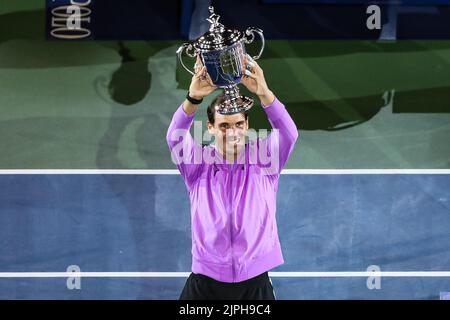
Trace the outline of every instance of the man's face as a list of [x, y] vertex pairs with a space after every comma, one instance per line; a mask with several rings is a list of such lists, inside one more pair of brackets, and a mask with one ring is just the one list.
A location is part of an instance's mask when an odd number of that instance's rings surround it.
[[244, 146], [248, 128], [248, 118], [246, 121], [244, 114], [240, 113], [231, 115], [223, 115], [216, 112], [215, 115], [215, 121], [214, 125], [208, 122], [208, 130], [211, 135], [214, 135], [217, 146], [227, 153], [233, 153], [237, 151], [240, 147]]

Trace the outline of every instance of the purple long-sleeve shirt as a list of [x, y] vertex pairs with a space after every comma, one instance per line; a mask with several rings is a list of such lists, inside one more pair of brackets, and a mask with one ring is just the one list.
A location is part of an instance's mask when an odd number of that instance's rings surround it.
[[274, 102], [264, 108], [270, 122], [274, 130], [265, 138], [259, 138], [247, 143], [235, 162], [225, 161], [214, 145], [202, 146], [196, 142], [189, 133], [195, 114], [187, 115], [181, 105], [175, 113], [167, 133], [167, 141], [174, 160], [186, 184], [189, 194], [191, 205], [192, 247], [192, 272], [202, 274], [223, 282], [240, 282], [256, 276], [284, 263], [278, 235], [276, 219], [276, 197], [279, 175], [293, 149], [298, 136], [297, 127], [282, 103], [276, 97]]

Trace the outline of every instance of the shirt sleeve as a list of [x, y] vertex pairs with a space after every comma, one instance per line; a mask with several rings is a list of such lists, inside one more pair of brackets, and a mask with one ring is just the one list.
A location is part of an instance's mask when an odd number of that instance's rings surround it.
[[273, 169], [276, 170], [275, 174], [279, 174], [284, 167], [292, 152], [299, 135], [297, 126], [282, 103], [276, 98], [269, 106], [262, 106], [267, 115], [271, 125], [274, 130], [270, 133], [265, 142], [268, 152], [272, 160], [274, 156], [278, 161]]
[[196, 112], [192, 113], [191, 115], [187, 115], [184, 110], [182, 105], [180, 105], [174, 114], [167, 132], [166, 138], [171, 154], [172, 161], [175, 163], [189, 189], [197, 178], [199, 169], [201, 165], [202, 146], [194, 140], [189, 131], [194, 119]]

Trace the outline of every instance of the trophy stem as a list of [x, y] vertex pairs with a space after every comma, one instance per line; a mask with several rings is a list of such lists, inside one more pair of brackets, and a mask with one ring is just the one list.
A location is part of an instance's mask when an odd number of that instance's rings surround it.
[[217, 107], [219, 107], [217, 111], [221, 114], [228, 115], [245, 112], [253, 106], [254, 100], [246, 96], [240, 95], [238, 85], [231, 85], [224, 88], [225, 101]]
[[240, 93], [239, 89], [237, 85], [233, 84], [233, 85], [228, 86], [224, 88], [224, 93], [227, 98], [231, 100], [235, 100], [239, 98], [240, 94]]

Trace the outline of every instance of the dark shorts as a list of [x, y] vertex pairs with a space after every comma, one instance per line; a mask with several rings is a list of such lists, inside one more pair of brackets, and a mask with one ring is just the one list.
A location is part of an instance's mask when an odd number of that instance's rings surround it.
[[220, 282], [202, 274], [191, 273], [187, 280], [179, 299], [180, 300], [274, 300], [276, 299], [272, 284], [267, 271], [253, 278], [241, 282], [233, 283]]

